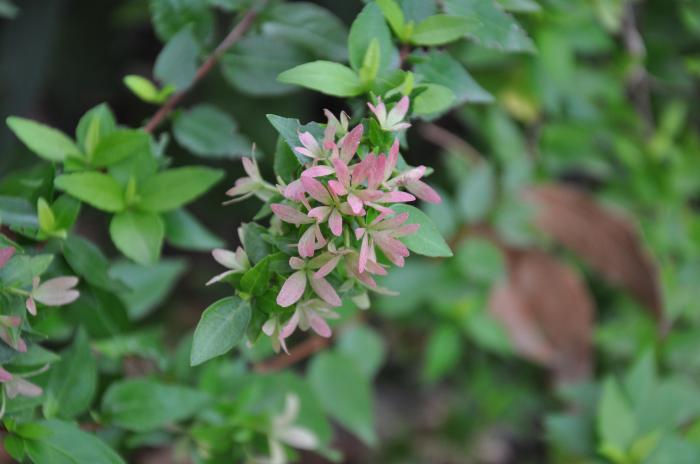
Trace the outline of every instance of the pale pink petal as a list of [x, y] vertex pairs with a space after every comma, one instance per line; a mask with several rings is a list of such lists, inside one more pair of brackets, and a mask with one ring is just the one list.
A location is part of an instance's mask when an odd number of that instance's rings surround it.
[[378, 103], [376, 106], [368, 102], [367, 104], [370, 109], [380, 123], [380, 124], [385, 122], [387, 117], [386, 107], [384, 103], [382, 102], [381, 97], [378, 97]]
[[332, 233], [337, 237], [341, 236], [343, 227], [343, 222], [342, 217], [338, 209], [334, 208], [332, 211], [328, 220], [328, 223]]
[[302, 201], [304, 198], [305, 190], [300, 180], [295, 180], [286, 186], [284, 190], [283, 195], [287, 198], [294, 201]]
[[275, 204], [271, 204], [270, 206], [274, 214], [279, 217], [283, 221], [289, 223], [297, 225], [311, 223], [315, 221], [311, 218], [299, 211], [287, 205], [277, 203]]
[[304, 188], [309, 195], [318, 201], [326, 205], [332, 202], [331, 196], [321, 182], [311, 177], [306, 176], [302, 176], [301, 181]]
[[360, 212], [363, 208], [363, 203], [358, 197], [351, 193], [347, 196], [347, 201], [350, 206], [350, 207], [354, 214], [359, 214]]
[[327, 124], [325, 131], [324, 129], [323, 147], [328, 150], [332, 149], [335, 145], [335, 136], [337, 128], [335, 124]]
[[392, 130], [395, 131], [400, 131], [405, 130], [411, 127], [411, 124], [406, 122], [401, 123], [395, 124], [392, 126]]
[[389, 113], [387, 117], [387, 125], [396, 127], [397, 123], [403, 120], [409, 108], [410, 101], [408, 96], [403, 96], [399, 101], [392, 109]]
[[2, 315], [4, 316], [0, 316], [0, 325], [2, 325], [6, 327], [18, 327], [20, 326], [22, 321], [20, 317], [16, 316], [6, 316]]
[[385, 173], [385, 180], [389, 179], [393, 171], [396, 167], [398, 160], [399, 151], [400, 147], [399, 139], [395, 138], [389, 152], [388, 162], [386, 166]]
[[295, 310], [292, 316], [282, 328], [279, 335], [281, 339], [285, 339], [291, 336], [294, 332], [298, 326], [300, 317], [299, 310]]
[[276, 299], [277, 304], [283, 307], [288, 307], [297, 302], [303, 294], [306, 288], [307, 279], [305, 271], [300, 270], [293, 273], [285, 282]]
[[243, 195], [250, 193], [256, 190], [257, 183], [249, 178], [245, 177], [237, 180], [232, 188], [226, 191], [226, 195], [231, 197]]
[[5, 391], [9, 399], [13, 399], [19, 395], [29, 397], [37, 397], [42, 395], [43, 391], [40, 387], [17, 376], [15, 379], [5, 384]]
[[328, 281], [323, 278], [311, 278], [310, 281], [311, 286], [318, 296], [326, 302], [332, 306], [341, 306], [342, 302], [340, 298], [333, 287]]
[[320, 152], [320, 147], [317, 141], [311, 133], [307, 132], [299, 133], [299, 139], [304, 147], [305, 147], [312, 153], [316, 154]]
[[341, 259], [341, 255], [337, 255], [332, 258], [326, 263], [317, 270], [314, 274], [314, 278], [320, 278], [324, 277], [333, 271]]
[[250, 178], [254, 179], [258, 179], [261, 177], [258, 168], [253, 159], [247, 157], [243, 157], [242, 162], [244, 169]]
[[326, 221], [328, 217], [332, 210], [332, 208], [328, 206], [320, 206], [314, 208], [309, 211], [308, 216], [316, 219], [317, 223], [322, 223]]
[[421, 200], [431, 203], [439, 204], [442, 201], [440, 195], [431, 187], [427, 184], [419, 180], [414, 180], [406, 182], [406, 188]]
[[362, 136], [363, 132], [363, 127], [360, 123], [342, 139], [340, 146], [340, 158], [346, 163], [350, 162], [353, 157], [358, 149]]
[[320, 336], [325, 338], [329, 338], [332, 334], [331, 328], [325, 320], [319, 315], [315, 311], [311, 310], [312, 311], [308, 311], [309, 322], [313, 330]]
[[4, 267], [10, 259], [11, 259], [15, 252], [15, 248], [11, 247], [6, 247], [4, 248], [0, 248], [0, 268]]
[[307, 157], [312, 158], [316, 158], [316, 154], [308, 149], [304, 147], [295, 147], [294, 150], [295, 151], [300, 154]]
[[314, 227], [309, 227], [302, 235], [298, 243], [298, 249], [300, 256], [305, 258], [312, 257], [315, 251], [316, 247], [316, 239]]
[[408, 213], [400, 213], [388, 219], [378, 222], [373, 221], [373, 225], [375, 230], [382, 230], [393, 229], [399, 226], [405, 222], [409, 217]]
[[315, 178], [316, 177], [320, 177], [329, 175], [334, 173], [334, 169], [332, 167], [323, 165], [314, 166], [309, 168], [302, 172], [302, 176], [311, 177]]
[[305, 428], [297, 426], [288, 426], [277, 432], [277, 438], [281, 441], [297, 449], [314, 450], [319, 446], [318, 438], [309, 430]]
[[334, 180], [329, 180], [328, 182], [328, 186], [331, 191], [336, 195], [340, 196], [345, 195], [347, 194], [347, 190], [340, 181]]
[[403, 226], [393, 230], [391, 234], [395, 237], [400, 237], [414, 234], [420, 228], [420, 224], [409, 224], [404, 226]]
[[36, 304], [33, 298], [31, 296], [26, 299], [25, 306], [28, 312], [34, 316], [36, 316], [37, 313]]
[[350, 185], [350, 172], [346, 162], [336, 158], [331, 161], [335, 169], [336, 176], [338, 180], [342, 185], [346, 187]]
[[301, 259], [298, 257], [291, 257], [289, 260], [289, 265], [292, 269], [297, 270], [303, 269], [306, 263], [303, 259]]
[[268, 336], [272, 336], [274, 333], [277, 327], [277, 319], [270, 318], [272, 319], [269, 319], [264, 323], [262, 327], [262, 331]]
[[213, 249], [212, 254], [213, 258], [221, 265], [230, 269], [238, 268], [238, 261], [235, 252], [223, 249]]
[[383, 195], [379, 202], [386, 203], [402, 203], [411, 202], [417, 199], [412, 195], [406, 192], [400, 191], [393, 191], [387, 193]]
[[208, 281], [207, 281], [205, 285], [208, 286], [221, 281], [227, 277], [236, 273], [240, 271], [238, 271], [230, 270], [215, 276]]
[[12, 380], [13, 377], [11, 373], [7, 371], [0, 366], [0, 383], [8, 382], [8, 381]]
[[370, 251], [370, 247], [368, 238], [368, 234], [365, 234], [362, 239], [361, 248], [360, 252], [359, 259], [358, 269], [360, 273], [364, 273], [369, 257]]

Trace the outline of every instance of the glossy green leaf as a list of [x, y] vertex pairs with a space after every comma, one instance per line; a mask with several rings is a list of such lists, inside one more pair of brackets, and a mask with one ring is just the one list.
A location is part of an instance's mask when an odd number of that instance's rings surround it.
[[195, 330], [190, 359], [191, 365], [197, 365], [227, 352], [242, 340], [251, 316], [251, 308], [249, 303], [235, 296], [222, 299], [209, 306], [204, 312]]
[[364, 85], [357, 74], [351, 69], [343, 65], [337, 63], [325, 61], [315, 61], [297, 66], [282, 73], [277, 78], [281, 82], [298, 85], [330, 95], [342, 97], [349, 97], [361, 94], [364, 90]]
[[140, 198], [139, 206], [147, 211], [161, 212], [178, 208], [192, 201], [204, 193], [222, 179], [224, 173], [220, 170], [211, 168], [190, 166], [170, 169], [159, 173], [146, 180], [139, 190]]
[[64, 174], [57, 177], [54, 182], [57, 188], [66, 192], [72, 196], [100, 210], [111, 212], [117, 212], [123, 210], [126, 206], [124, 198], [123, 188], [116, 180], [107, 174], [99, 172], [79, 172], [81, 173]]
[[448, 257], [452, 256], [452, 252], [435, 225], [427, 215], [418, 209], [409, 205], [402, 204], [391, 207], [397, 214], [408, 213], [408, 220], [403, 224], [419, 224], [420, 228], [413, 234], [407, 236], [400, 239], [411, 251], [425, 256], [438, 257]]
[[155, 262], [160, 255], [164, 234], [164, 225], [160, 216], [154, 213], [134, 211], [125, 211], [114, 216], [110, 224], [110, 235], [115, 245], [124, 255], [140, 264], [148, 265]]
[[80, 150], [73, 141], [61, 131], [31, 120], [14, 116], [11, 116], [6, 119], [6, 123], [15, 135], [33, 152], [39, 156], [50, 161], [64, 161], [67, 156], [80, 154]]

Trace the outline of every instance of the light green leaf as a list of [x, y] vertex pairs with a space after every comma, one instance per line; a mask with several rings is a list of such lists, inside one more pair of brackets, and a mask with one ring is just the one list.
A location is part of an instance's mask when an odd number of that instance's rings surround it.
[[47, 254], [33, 255], [35, 256], [21, 255], [15, 255], [4, 267], [0, 268], [0, 281], [7, 287], [21, 287], [31, 283], [33, 278], [42, 274], [46, 271], [53, 260], [53, 255]]
[[479, 20], [469, 17], [452, 16], [439, 14], [432, 16], [417, 24], [410, 39], [413, 44], [420, 45], [428, 45], [433, 46], [446, 44], [452, 42], [461, 38], [471, 31], [475, 30], [479, 24]]
[[353, 359], [358, 367], [368, 379], [375, 376], [384, 362], [386, 349], [382, 337], [374, 330], [368, 327], [362, 326], [357, 326], [343, 331], [340, 336], [337, 347], [339, 352]]
[[146, 265], [156, 262], [160, 255], [164, 234], [164, 225], [160, 216], [154, 213], [134, 211], [125, 211], [114, 216], [110, 224], [110, 235], [115, 245], [124, 255], [137, 262]]
[[423, 369], [423, 377], [429, 382], [433, 382], [440, 379], [456, 366], [461, 353], [461, 343], [459, 331], [455, 326], [444, 324], [434, 329], [431, 333], [427, 343], [425, 358]]
[[95, 360], [91, 352], [86, 333], [80, 329], [70, 348], [61, 353], [61, 360], [52, 367], [43, 405], [44, 416], [48, 418], [59, 417], [66, 419], [71, 419], [86, 411], [95, 395], [97, 382], [97, 369]]
[[468, 279], [487, 284], [491, 284], [495, 283], [505, 275], [505, 267], [504, 258], [500, 250], [488, 240], [479, 238], [470, 238], [462, 244], [456, 253], [456, 261], [460, 269]]
[[453, 254], [449, 247], [430, 218], [418, 209], [409, 205], [401, 204], [391, 207], [397, 214], [408, 213], [408, 220], [403, 224], [419, 224], [420, 228], [415, 233], [400, 239], [408, 248], [416, 253], [426, 256], [435, 257], [451, 257]]
[[378, 5], [387, 21], [396, 35], [396, 36], [405, 41], [404, 32], [405, 20], [403, 12], [395, 0], [376, 0], [376, 4]]
[[154, 67], [154, 76], [165, 85], [171, 85], [177, 90], [184, 90], [190, 86], [196, 74], [198, 66], [199, 46], [194, 36], [191, 28], [185, 27], [169, 40], [156, 59]]
[[516, 13], [533, 13], [541, 11], [541, 6], [534, 0], [497, 0], [497, 2], [504, 10]]
[[102, 103], [87, 111], [81, 118], [76, 129], [76, 137], [78, 144], [82, 148], [85, 153], [91, 153], [99, 141], [105, 136], [116, 130], [116, 120], [111, 110], [107, 104]]
[[615, 379], [609, 377], [604, 381], [601, 396], [600, 402], [598, 406], [597, 425], [597, 430], [602, 442], [602, 446], [611, 451], [613, 450], [624, 453], [632, 443], [635, 437], [637, 427], [634, 416], [627, 399]]
[[144, 102], [156, 104], [163, 104], [171, 94], [175, 91], [175, 87], [171, 85], [166, 85], [163, 89], [158, 89], [150, 80], [138, 75], [128, 75], [124, 77], [123, 81], [126, 87], [135, 95]]
[[56, 220], [51, 208], [43, 197], [38, 199], [37, 204], [37, 209], [38, 221], [40, 229], [45, 233], [49, 233], [53, 231], [56, 225]]
[[448, 109], [455, 100], [455, 94], [447, 87], [436, 84], [426, 84], [423, 92], [416, 96], [413, 103], [413, 114], [425, 116], [437, 114]]
[[90, 164], [97, 167], [104, 167], [113, 165], [130, 157], [143, 153], [150, 153], [150, 136], [141, 130], [125, 129], [120, 129], [102, 137], [97, 144], [92, 155], [88, 157]]
[[278, 81], [277, 76], [284, 71], [309, 60], [309, 54], [294, 44], [262, 36], [248, 36], [240, 41], [222, 57], [221, 64], [224, 77], [237, 89], [246, 94], [257, 96], [269, 96], [282, 95], [294, 91], [295, 87]]
[[117, 212], [126, 208], [122, 186], [114, 179], [109, 175], [99, 172], [79, 172], [81, 173], [65, 174], [57, 177], [54, 182], [57, 188], [66, 192], [72, 196], [98, 209], [110, 212]]
[[61, 131], [31, 120], [14, 116], [11, 116], [6, 119], [6, 123], [15, 135], [33, 152], [41, 157], [50, 161], [64, 161], [68, 155], [78, 155], [80, 150], [73, 141]]
[[203, 251], [207, 251], [224, 246], [224, 242], [218, 237], [210, 231], [195, 217], [183, 208], [166, 212], [163, 216], [165, 222], [166, 236], [166, 240], [172, 245], [185, 250]]
[[481, 163], [475, 167], [462, 182], [457, 191], [458, 210], [466, 221], [473, 222], [482, 219], [490, 210], [494, 197], [495, 191], [493, 170], [489, 164], [485, 163]]
[[5, 196], [0, 195], [0, 224], [19, 227], [38, 227], [38, 222], [37, 215], [31, 203], [24, 198]]
[[125, 260], [121, 260], [112, 265], [108, 274], [114, 279], [125, 283], [128, 288], [119, 291], [118, 295], [126, 307], [131, 320], [139, 320], [151, 313], [166, 299], [186, 270], [186, 261], [179, 259], [163, 259], [150, 266], [145, 266]]
[[197, 365], [227, 352], [242, 340], [251, 316], [251, 309], [249, 303], [238, 297], [234, 296], [219, 300], [210, 306], [204, 311], [195, 331], [190, 359], [191, 365]]
[[360, 95], [364, 90], [364, 86], [359, 77], [353, 70], [343, 65], [337, 63], [325, 61], [315, 61], [297, 66], [282, 73], [277, 77], [280, 82], [299, 85], [311, 89], [319, 91], [326, 94], [342, 97], [350, 97]]
[[444, 0], [446, 12], [451, 15], [464, 17], [470, 19], [476, 27], [472, 27], [464, 33], [486, 47], [509, 51], [534, 51], [534, 45], [518, 23], [513, 17], [496, 6], [492, 0]]
[[223, 171], [211, 168], [191, 166], [171, 169], [159, 173], [147, 179], [143, 184], [139, 192], [140, 198], [139, 206], [145, 210], [157, 212], [172, 210], [192, 201], [203, 194], [223, 177]]
[[346, 43], [347, 39], [347, 30], [343, 22], [330, 11], [315, 4], [306, 2], [295, 2], [293, 3], [279, 3], [272, 5], [266, 13], [266, 20], [261, 26], [264, 35], [275, 39], [279, 42], [286, 42], [294, 44], [305, 49], [316, 57], [328, 59], [334, 61], [347, 61]]
[[116, 382], [107, 389], [102, 401], [102, 413], [106, 419], [125, 429], [138, 432], [150, 431], [193, 416], [209, 401], [209, 396], [192, 388], [176, 385], [169, 385], [147, 379], [132, 379]]
[[348, 38], [348, 43], [349, 61], [352, 68], [358, 71], [360, 70], [364, 61], [365, 55], [373, 40], [378, 40], [380, 49], [380, 57], [379, 74], [381, 75], [385, 72], [398, 65], [398, 52], [394, 46], [389, 28], [386, 23], [383, 15], [376, 3], [373, 2], [366, 5], [352, 24]]
[[353, 359], [342, 354], [330, 352], [324, 352], [313, 358], [308, 369], [308, 380], [315, 392], [316, 396], [330, 416], [356, 435], [369, 445], [375, 444], [376, 440], [374, 425], [373, 403], [370, 383], [356, 365]]
[[416, 73], [424, 78], [423, 82], [442, 85], [450, 89], [456, 97], [453, 105], [459, 104], [467, 102], [474, 103], [489, 103], [493, 102], [493, 96], [479, 85], [466, 70], [463, 65], [446, 53], [433, 50], [424, 56], [427, 59], [418, 63], [413, 67]]
[[25, 451], [33, 463], [68, 464], [80, 464], [84, 463], [97, 464], [125, 464], [124, 460], [106, 444], [93, 433], [89, 433], [70, 423], [57, 420], [44, 420], [36, 424], [46, 433], [39, 433], [32, 437], [25, 439]]
[[362, 83], [366, 85], [372, 83], [377, 76], [379, 70], [380, 60], [381, 59], [379, 41], [375, 39], [371, 41], [364, 58], [363, 64], [359, 72], [359, 76]]
[[252, 144], [247, 138], [238, 132], [236, 122], [226, 113], [212, 105], [202, 104], [180, 114], [175, 121], [173, 127], [174, 136], [178, 143], [196, 155], [215, 158], [236, 158], [250, 153]]

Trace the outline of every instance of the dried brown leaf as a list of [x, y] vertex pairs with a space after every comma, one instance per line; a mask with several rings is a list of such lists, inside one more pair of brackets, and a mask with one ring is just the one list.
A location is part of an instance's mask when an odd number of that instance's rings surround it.
[[559, 185], [547, 185], [529, 188], [524, 196], [536, 206], [536, 223], [539, 228], [553, 239], [574, 252], [586, 263], [609, 281], [626, 289], [643, 305], [648, 308], [658, 322], [663, 323], [662, 299], [656, 266], [643, 247], [641, 240], [634, 224], [622, 215], [600, 205], [591, 195], [573, 188]]

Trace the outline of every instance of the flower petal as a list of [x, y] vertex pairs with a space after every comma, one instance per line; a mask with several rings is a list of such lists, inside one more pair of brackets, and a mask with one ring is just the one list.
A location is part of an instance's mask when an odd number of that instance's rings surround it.
[[278, 203], [269, 205], [271, 208], [274, 214], [279, 217], [283, 221], [289, 223], [298, 225], [310, 223], [314, 222], [314, 219], [309, 217], [303, 213], [290, 206]]
[[276, 299], [277, 304], [283, 307], [288, 307], [297, 302], [303, 294], [306, 288], [307, 279], [305, 271], [300, 270], [292, 274], [285, 282]]
[[312, 197], [318, 201], [326, 205], [330, 204], [332, 200], [330, 195], [324, 185], [320, 182], [314, 178], [306, 176], [302, 176], [301, 179], [302, 184], [306, 192]]
[[321, 337], [328, 338], [332, 335], [332, 331], [330, 327], [324, 318], [319, 315], [316, 311], [310, 310], [308, 312], [309, 318], [309, 322], [313, 330]]
[[282, 328], [279, 335], [281, 339], [285, 339], [289, 337], [293, 334], [297, 327], [299, 323], [300, 315], [299, 310], [295, 310], [292, 316]]
[[343, 223], [342, 217], [340, 213], [337, 208], [334, 208], [330, 214], [330, 216], [328, 219], [328, 223], [332, 233], [338, 237], [342, 235]]
[[331, 284], [324, 278], [311, 278], [310, 281], [311, 286], [318, 296], [326, 302], [332, 306], [341, 306], [342, 302], [340, 298], [335, 290]]
[[15, 248], [11, 247], [6, 247], [4, 248], [0, 248], [0, 268], [4, 267], [10, 259], [11, 259], [15, 252]]

